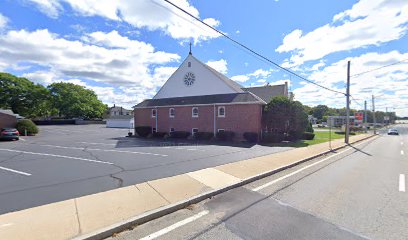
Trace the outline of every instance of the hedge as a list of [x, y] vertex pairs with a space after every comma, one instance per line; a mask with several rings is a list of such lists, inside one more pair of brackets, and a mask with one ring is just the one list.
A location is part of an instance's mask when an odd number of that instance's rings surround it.
[[[345, 132], [343, 131], [337, 131], [334, 133], [338, 134], [345, 135]], [[355, 135], [357, 133], [353, 132], [348, 133], [351, 135]]]
[[194, 135], [194, 139], [199, 140], [209, 140], [213, 138], [214, 136], [215, 135], [211, 132], [196, 132]]
[[174, 132], [170, 132], [170, 137], [173, 138], [188, 138], [186, 137], [190, 136], [190, 132], [186, 131], [172, 131]]
[[262, 141], [268, 143], [279, 143], [283, 141], [285, 137], [284, 134], [280, 133], [264, 133], [262, 137]]
[[245, 132], [243, 135], [244, 139], [249, 142], [253, 143], [258, 141], [258, 134], [255, 132]]
[[152, 132], [152, 128], [149, 126], [137, 126], [136, 128], [135, 126], [135, 131], [138, 135], [138, 136], [142, 137], [146, 137]]
[[231, 131], [221, 131], [216, 134], [216, 138], [219, 140], [224, 141], [232, 141], [233, 137], [234, 139], [235, 133]]
[[315, 136], [315, 134], [310, 132], [304, 132], [302, 136], [302, 139], [305, 140], [313, 140]]
[[152, 132], [152, 137], [155, 138], [162, 138], [168, 133], [164, 132], [154, 132], [153, 134]]
[[34, 135], [38, 133], [39, 131], [38, 127], [30, 120], [28, 119], [22, 119], [17, 122], [16, 129], [19, 131], [20, 135], [25, 135], [26, 131], [27, 133], [27, 135]]

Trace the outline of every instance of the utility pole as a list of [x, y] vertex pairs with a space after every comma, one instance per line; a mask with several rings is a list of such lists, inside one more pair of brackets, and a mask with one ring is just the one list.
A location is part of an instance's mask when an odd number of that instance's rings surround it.
[[368, 126], [367, 121], [367, 101], [364, 101], [364, 122], [365, 132], [367, 132], [367, 124]]
[[375, 100], [374, 95], [372, 95], [372, 99], [373, 115], [373, 124], [374, 134], [376, 134], [376, 123], [375, 108]]
[[350, 85], [350, 61], [348, 61], [347, 70], [347, 81], [346, 100], [346, 120], [345, 139], [345, 143], [347, 144], [349, 143], [350, 123]]

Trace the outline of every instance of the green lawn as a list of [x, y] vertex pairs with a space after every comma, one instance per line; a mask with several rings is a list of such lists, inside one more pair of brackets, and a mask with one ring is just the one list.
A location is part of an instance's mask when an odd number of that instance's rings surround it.
[[[301, 140], [296, 142], [280, 143], [275, 143], [270, 145], [273, 146], [292, 147], [306, 147], [310, 145], [319, 144], [319, 143], [328, 142], [330, 138], [330, 132], [328, 131], [315, 131], [315, 136], [313, 140]], [[336, 134], [333, 130], [331, 133], [331, 140], [344, 138], [344, 135], [340, 134]]]

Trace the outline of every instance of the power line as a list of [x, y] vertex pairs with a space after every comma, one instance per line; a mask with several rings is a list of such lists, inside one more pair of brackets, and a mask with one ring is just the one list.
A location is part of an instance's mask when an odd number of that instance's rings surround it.
[[332, 89], [329, 88], [314, 82], [301, 76], [294, 72], [286, 68], [281, 66], [277, 63], [273, 61], [252, 49], [232, 38], [227, 35], [219, 30], [206, 23], [180, 7], [168, 0], [162, 0], [183, 12], [191, 17], [196, 20], [215, 31], [226, 38], [231, 41], [250, 52], [278, 68], [287, 72], [303, 80], [319, 87], [327, 90], [330, 91], [344, 95], [346, 95], [345, 93]]
[[386, 65], [373, 69], [366, 71], [355, 74], [350, 77], [355, 77], [363, 75], [367, 73], [368, 73], [382, 69], [388, 67], [399, 64], [403, 62], [404, 62], [408, 61], [408, 57], [407, 59], [399, 60], [401, 61], [396, 62]]

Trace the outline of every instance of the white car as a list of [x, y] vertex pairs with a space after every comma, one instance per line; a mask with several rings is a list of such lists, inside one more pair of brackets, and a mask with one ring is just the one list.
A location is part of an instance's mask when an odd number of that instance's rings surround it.
[[398, 130], [394, 129], [389, 129], [388, 131], [388, 135], [399, 135], [399, 134]]

